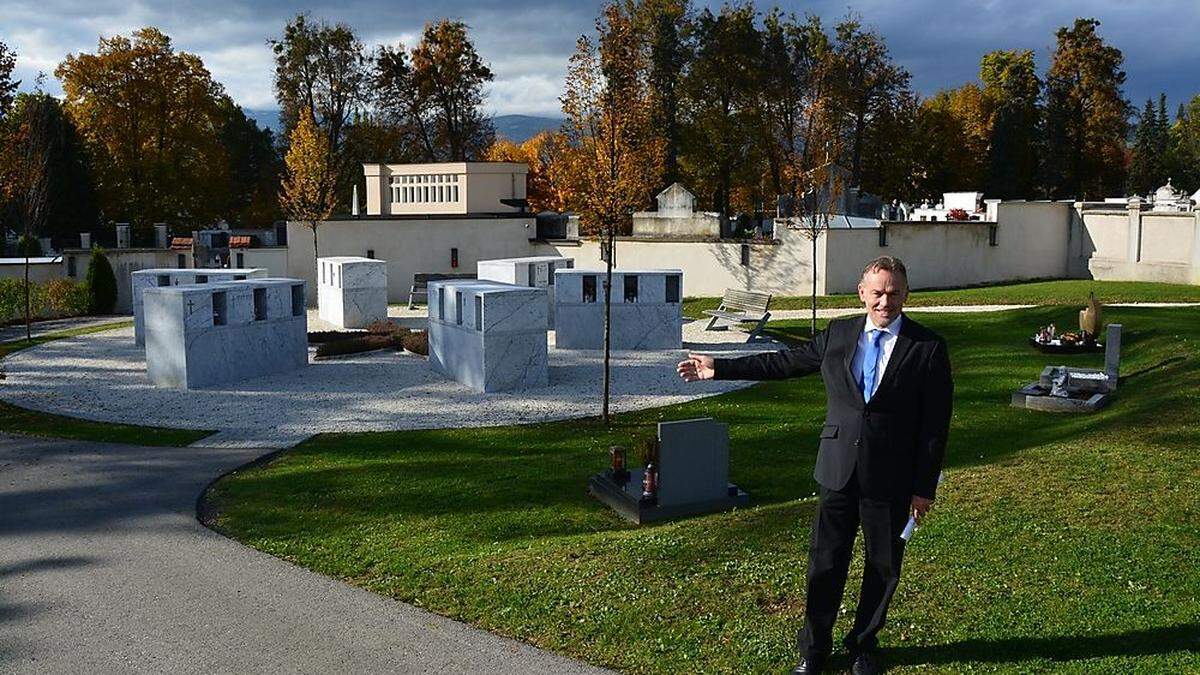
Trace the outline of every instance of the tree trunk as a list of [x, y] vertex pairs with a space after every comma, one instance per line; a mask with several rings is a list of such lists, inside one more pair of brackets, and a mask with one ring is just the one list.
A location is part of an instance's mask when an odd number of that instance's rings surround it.
[[30, 288], [30, 263], [28, 246], [30, 245], [28, 237], [26, 237], [25, 266], [24, 267], [25, 318], [26, 330], [26, 340], [31, 342], [31, 311]]
[[615, 243], [615, 223], [609, 223], [607, 229], [604, 233], [604, 245], [607, 251], [606, 272], [604, 284], [605, 299], [604, 304], [604, 338], [603, 389], [602, 422], [607, 427], [610, 422], [609, 408], [610, 390], [611, 309], [611, 285]]
[[818, 262], [818, 251], [817, 240], [821, 231], [816, 228], [816, 216], [814, 213], [814, 230], [812, 240], [812, 258], [813, 262], [812, 283], [811, 306], [811, 315], [810, 334], [814, 339], [816, 335], [817, 307], [817, 284]]

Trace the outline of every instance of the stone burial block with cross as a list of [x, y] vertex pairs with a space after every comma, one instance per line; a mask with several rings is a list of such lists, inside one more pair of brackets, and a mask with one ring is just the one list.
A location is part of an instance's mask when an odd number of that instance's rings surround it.
[[658, 423], [655, 456], [646, 467], [625, 470], [623, 457], [608, 469], [591, 477], [588, 491], [623, 517], [639, 524], [723, 511], [749, 504], [749, 495], [729, 481], [729, 442], [728, 425], [709, 418]]
[[546, 289], [548, 306], [548, 329], [554, 329], [555, 273], [559, 269], [573, 269], [574, 259], [555, 256], [536, 256], [530, 257], [485, 260], [477, 261], [477, 279], [496, 281], [512, 285]]
[[454, 379], [479, 393], [542, 387], [548, 386], [547, 311], [546, 291], [542, 288], [531, 288], [484, 280], [458, 279], [430, 281], [428, 285], [429, 299], [428, 337], [430, 366], [436, 371]]
[[264, 268], [228, 269], [182, 268], [155, 268], [135, 271], [131, 273], [131, 291], [135, 341], [139, 345], [145, 345], [145, 324], [143, 306], [143, 297], [145, 289], [176, 286], [186, 284], [203, 284], [212, 282], [235, 281], [253, 278], [266, 278], [269, 272]]
[[317, 278], [319, 318], [341, 329], [363, 328], [375, 322], [387, 320], [387, 265], [385, 261], [353, 256], [319, 257]]
[[[611, 331], [611, 348], [618, 350], [661, 350], [682, 348], [682, 270], [616, 270], [612, 272]], [[604, 288], [605, 272], [600, 270], [560, 269], [556, 273], [555, 293], [556, 331], [555, 345], [557, 349], [597, 350], [603, 348], [605, 303]]]
[[295, 370], [308, 365], [307, 324], [304, 280], [285, 278], [261, 278], [236, 281], [149, 288], [144, 293], [147, 372], [152, 382], [159, 387], [190, 389], [230, 383], [249, 378]]

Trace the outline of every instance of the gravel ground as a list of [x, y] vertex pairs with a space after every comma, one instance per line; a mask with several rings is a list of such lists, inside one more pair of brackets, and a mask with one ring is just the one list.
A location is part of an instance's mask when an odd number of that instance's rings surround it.
[[[222, 430], [221, 434], [198, 445], [287, 447], [314, 433], [505, 425], [599, 415], [602, 353], [597, 351], [558, 351], [550, 334], [550, 387], [505, 393], [478, 394], [432, 371], [423, 357], [383, 351], [314, 362], [299, 371], [247, 380], [225, 387], [186, 391], [155, 388], [147, 378], [142, 350], [133, 343], [132, 327], [55, 341], [15, 353], [2, 362], [7, 378], [0, 383], [0, 399], [26, 408], [92, 420], [178, 428]], [[612, 409], [619, 412], [679, 403], [748, 386], [746, 382], [683, 383], [675, 374], [674, 365], [686, 351], [615, 352], [612, 354]], [[737, 354], [781, 348], [778, 343], [766, 341], [745, 345], [745, 334], [737, 331], [703, 331], [703, 322], [691, 322], [684, 326], [685, 348], [711, 353]]]

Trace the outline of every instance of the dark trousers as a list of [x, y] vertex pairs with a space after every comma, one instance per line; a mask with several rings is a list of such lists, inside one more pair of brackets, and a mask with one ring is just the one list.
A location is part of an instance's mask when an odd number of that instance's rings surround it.
[[876, 648], [877, 634], [884, 625], [889, 604], [898, 585], [905, 542], [898, 537], [907, 523], [911, 499], [895, 500], [872, 499], [862, 495], [855, 474], [841, 492], [822, 488], [812, 533], [807, 583], [806, 620], [797, 640], [801, 653], [811, 659], [822, 659], [832, 651], [832, 631], [842, 599], [857, 530], [861, 522], [866, 550], [866, 558], [859, 602], [856, 610], [854, 626], [843, 642], [850, 652]]

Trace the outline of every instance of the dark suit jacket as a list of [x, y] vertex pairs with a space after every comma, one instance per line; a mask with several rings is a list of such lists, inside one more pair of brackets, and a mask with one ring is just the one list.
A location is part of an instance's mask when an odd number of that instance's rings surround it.
[[814, 475], [819, 484], [833, 490], [843, 490], [856, 469], [865, 496], [907, 500], [912, 494], [934, 499], [945, 451], [952, 406], [953, 385], [945, 340], [905, 314], [888, 363], [873, 397], [866, 405], [857, 383], [858, 374], [852, 372], [852, 360], [867, 316], [835, 320], [811, 341], [797, 348], [734, 359], [716, 359], [715, 379], [748, 380], [784, 379], [820, 371], [826, 386], [828, 405]]

